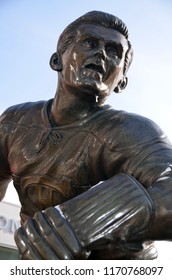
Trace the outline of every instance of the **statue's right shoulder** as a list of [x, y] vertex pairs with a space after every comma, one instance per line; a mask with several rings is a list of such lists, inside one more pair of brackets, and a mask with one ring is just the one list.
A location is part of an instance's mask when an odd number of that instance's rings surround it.
[[5, 123], [9, 123], [13, 124], [17, 123], [17, 124], [29, 121], [30, 116], [32, 116], [40, 113], [46, 102], [47, 101], [38, 101], [36, 102], [30, 102], [18, 104], [10, 107], [5, 110], [0, 117], [0, 122], [1, 124]]

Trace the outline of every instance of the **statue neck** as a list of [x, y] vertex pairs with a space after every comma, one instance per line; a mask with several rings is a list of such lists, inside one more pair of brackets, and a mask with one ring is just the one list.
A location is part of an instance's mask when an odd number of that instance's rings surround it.
[[81, 120], [86, 117], [91, 113], [94, 113], [99, 106], [100, 108], [100, 106], [96, 100], [95, 96], [88, 95], [84, 92], [79, 91], [78, 93], [76, 89], [71, 89], [62, 87], [58, 87], [55, 97], [54, 97], [51, 109], [51, 116], [53, 120], [54, 123], [59, 126], [70, 124], [77, 121]]

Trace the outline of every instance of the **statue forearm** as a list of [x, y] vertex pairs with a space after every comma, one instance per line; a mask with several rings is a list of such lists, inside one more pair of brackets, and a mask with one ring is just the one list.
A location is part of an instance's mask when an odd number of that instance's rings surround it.
[[64, 203], [58, 207], [63, 213], [74, 229], [84, 247], [93, 248], [104, 242], [110, 241], [111, 242], [123, 242], [128, 241], [131, 236], [143, 231], [150, 225], [154, 217], [154, 205], [150, 197], [143, 187], [133, 178], [124, 174], [120, 174], [112, 178], [93, 188], [87, 192], [71, 200]]
[[[162, 177], [154, 183], [151, 187], [146, 190], [144, 190], [138, 182], [133, 178], [123, 174], [111, 178], [105, 182], [95, 190], [93, 189], [77, 198], [67, 202], [58, 207], [60, 207], [74, 227], [79, 236], [84, 243], [92, 246], [98, 242], [102, 242], [109, 239], [115, 241], [120, 239], [127, 242], [137, 241], [140, 242], [148, 240], [172, 240], [172, 178], [171, 174], [167, 176]], [[72, 207], [73, 203], [75, 204], [75, 199], [77, 202], [77, 208]], [[87, 203], [92, 200], [91, 204]], [[102, 205], [99, 208], [98, 204]], [[123, 223], [122, 229], [121, 231], [121, 226]]]

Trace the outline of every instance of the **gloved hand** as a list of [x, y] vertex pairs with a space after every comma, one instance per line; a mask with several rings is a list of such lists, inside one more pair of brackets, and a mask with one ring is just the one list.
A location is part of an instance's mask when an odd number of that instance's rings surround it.
[[[98, 249], [110, 242], [116, 243], [118, 247], [123, 246], [131, 237], [145, 230], [150, 225], [151, 221], [154, 217], [154, 205], [146, 190], [132, 177], [124, 174], [120, 174], [92, 188], [88, 191], [56, 207], [52, 207], [42, 212], [38, 212], [34, 217], [15, 233], [15, 239], [22, 257], [32, 259], [36, 258], [51, 259], [63, 259], [78, 258], [82, 257], [87, 258], [88, 254], [91, 250]], [[63, 226], [59, 226], [59, 221], [63, 222]], [[68, 254], [66, 248], [70, 250]]]
[[73, 230], [68, 222], [59, 211], [52, 207], [42, 212], [37, 212], [34, 216], [34, 218], [30, 218], [24, 223], [23, 227], [20, 227], [15, 233], [14, 237], [20, 253], [21, 259], [28, 260], [39, 260], [44, 259], [55, 260], [59, 259], [64, 260], [79, 259], [83, 259], [87, 258], [88, 254], [82, 246], [75, 234]]

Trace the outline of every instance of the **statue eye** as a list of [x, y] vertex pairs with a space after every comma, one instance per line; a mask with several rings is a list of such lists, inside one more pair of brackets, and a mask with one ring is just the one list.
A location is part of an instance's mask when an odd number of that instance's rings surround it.
[[84, 46], [88, 48], [93, 48], [97, 46], [95, 45], [97, 45], [95, 40], [88, 38], [84, 40], [82, 44]]
[[118, 47], [114, 45], [110, 45], [106, 47], [106, 51], [109, 56], [114, 57], [119, 57], [119, 54]]

